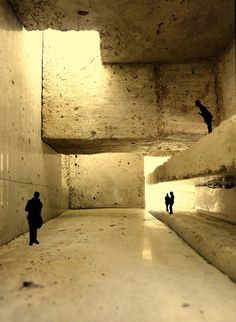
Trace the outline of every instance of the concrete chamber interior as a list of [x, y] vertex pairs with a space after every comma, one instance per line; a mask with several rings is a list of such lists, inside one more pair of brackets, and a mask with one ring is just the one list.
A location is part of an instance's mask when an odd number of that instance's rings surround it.
[[[0, 3], [0, 40], [3, 45], [0, 51], [1, 68], [0, 81], [1, 106], [0, 153], [0, 245], [0, 261], [1, 279], [0, 303], [3, 321], [34, 321], [36, 316], [42, 321], [75, 321], [81, 312], [84, 321], [174, 321], [186, 319], [193, 321], [235, 321], [236, 315], [233, 303], [236, 297], [236, 232], [235, 228], [236, 166], [235, 51], [233, 1], [201, 1], [135, 1], [129, 4], [122, 0], [109, 4], [105, 2], [63, 1], [5, 0]], [[31, 251], [27, 245], [27, 224], [24, 208], [34, 191], [40, 191], [43, 204], [43, 217], [45, 224], [40, 232], [42, 243]], [[213, 113], [213, 132], [208, 135], [206, 125], [198, 114], [195, 104], [197, 98]], [[165, 211], [164, 196], [170, 190], [175, 194], [174, 215], [170, 215]], [[165, 302], [170, 297], [172, 302], [167, 309]], [[30, 281], [29, 288], [25, 288], [23, 281]], [[98, 299], [97, 294], [105, 295]]]

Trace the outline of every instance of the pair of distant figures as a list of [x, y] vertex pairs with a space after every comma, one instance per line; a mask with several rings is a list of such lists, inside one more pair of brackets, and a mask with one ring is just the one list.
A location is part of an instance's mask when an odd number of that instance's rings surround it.
[[174, 197], [174, 194], [171, 190], [170, 195], [170, 197], [168, 193], [166, 193], [165, 199], [166, 211], [170, 213], [168, 214], [173, 214]]

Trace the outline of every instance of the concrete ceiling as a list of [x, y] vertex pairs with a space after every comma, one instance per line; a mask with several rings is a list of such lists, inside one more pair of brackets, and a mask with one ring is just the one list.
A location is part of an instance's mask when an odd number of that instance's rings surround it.
[[22, 23], [27, 30], [43, 30], [49, 28], [61, 30], [96, 30], [100, 32], [101, 42], [101, 52], [103, 62], [160, 62], [178, 61], [205, 58], [211, 58], [216, 55], [227, 46], [234, 36], [234, 0], [134, 0], [130, 1], [124, 0], [49, 0], [10, 0], [14, 10]]

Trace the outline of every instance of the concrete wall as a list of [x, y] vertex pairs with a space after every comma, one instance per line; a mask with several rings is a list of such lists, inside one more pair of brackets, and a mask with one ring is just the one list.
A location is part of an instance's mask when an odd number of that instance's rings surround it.
[[183, 133], [208, 134], [206, 125], [198, 114], [199, 110], [195, 105], [196, 99], [200, 99], [205, 106], [210, 110], [214, 117], [213, 127], [219, 124], [217, 117], [217, 101], [215, 91], [215, 73], [213, 65], [206, 62], [197, 63], [172, 64], [159, 65], [157, 76], [157, 103], [161, 111], [161, 119], [164, 124], [165, 131], [175, 134], [176, 133]]
[[196, 196], [195, 205], [198, 212], [213, 216], [219, 218], [236, 223], [236, 213], [235, 209], [236, 203], [236, 187], [231, 189], [219, 188], [214, 188], [216, 189], [205, 187], [196, 187]]
[[220, 111], [221, 121], [226, 119], [235, 114], [236, 114], [236, 109], [235, 86], [235, 41], [232, 42], [228, 47], [218, 59], [216, 64], [217, 74], [217, 88], [218, 102]]
[[0, 41], [1, 45], [0, 56], [1, 65], [0, 84], [0, 119], [0, 218], [0, 244], [6, 243], [28, 229], [24, 208], [27, 200], [31, 198], [34, 191], [40, 191], [43, 205], [43, 219], [47, 220], [55, 216], [68, 207], [68, 190], [65, 177], [62, 171], [62, 166], [66, 168], [66, 159], [56, 153], [41, 141], [41, 84], [42, 40], [41, 32], [27, 32], [22, 28], [13, 14], [7, 2], [3, 0], [0, 5]]
[[[171, 140], [178, 142], [185, 140], [190, 143], [208, 132], [206, 126], [198, 114], [194, 102], [197, 98], [202, 99], [214, 116], [216, 112], [215, 75], [212, 64], [200, 62], [185, 64], [174, 64], [157, 66], [153, 64], [111, 64], [101, 65], [98, 34], [87, 34], [85, 43], [83, 33], [50, 31], [46, 31], [44, 38], [44, 80], [43, 103], [43, 138], [58, 149], [75, 144], [78, 139], [77, 154], [82, 144], [89, 146], [90, 142], [97, 140], [93, 147], [95, 149], [104, 139], [109, 140], [106, 147], [108, 152], [113, 150], [112, 140], [150, 140], [154, 141], [165, 136], [169, 136], [170, 151], [172, 149]], [[74, 151], [66, 151], [70, 154]]]
[[136, 154], [116, 154], [106, 153], [108, 154], [86, 155], [80, 155], [70, 156], [70, 208], [85, 208], [108, 207], [123, 207], [144, 208], [144, 179], [143, 156]]
[[[156, 136], [159, 129], [157, 108], [155, 104], [155, 78], [153, 65], [149, 64], [119, 65], [102, 65], [99, 56], [99, 34], [85, 36], [89, 39], [85, 42], [83, 38], [83, 33], [46, 31], [44, 37], [44, 70], [43, 115], [44, 119], [43, 128], [45, 137], [61, 138], [63, 133], [63, 138], [79, 138], [84, 139], [97, 138], [142, 138], [148, 136]], [[85, 55], [90, 56], [87, 60]]]

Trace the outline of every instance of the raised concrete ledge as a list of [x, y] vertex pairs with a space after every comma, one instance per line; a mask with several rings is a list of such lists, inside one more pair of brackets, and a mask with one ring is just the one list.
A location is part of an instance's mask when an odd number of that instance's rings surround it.
[[192, 213], [176, 213], [172, 215], [150, 210], [149, 212], [155, 217], [166, 224], [172, 229], [186, 242], [203, 257], [208, 261], [230, 277], [232, 280], [236, 282], [236, 225], [211, 217], [213, 216], [199, 215]]
[[207, 135], [196, 143], [191, 146], [188, 150], [179, 153], [175, 155], [161, 166], [157, 167], [153, 172], [148, 175], [147, 180], [147, 184], [154, 184], [159, 182], [185, 179], [222, 173], [229, 171], [234, 171], [236, 168], [236, 114], [229, 119], [221, 123], [211, 134]]

